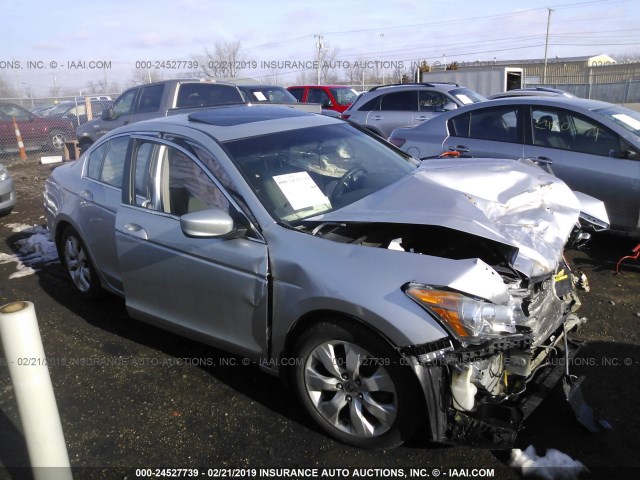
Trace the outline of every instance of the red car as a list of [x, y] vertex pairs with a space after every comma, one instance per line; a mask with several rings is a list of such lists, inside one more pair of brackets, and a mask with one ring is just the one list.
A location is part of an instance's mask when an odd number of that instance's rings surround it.
[[336, 85], [310, 85], [308, 86], [291, 86], [287, 88], [299, 102], [308, 103], [316, 103], [320, 104], [324, 110], [330, 110], [341, 113], [355, 100], [358, 94], [355, 90], [348, 86]]
[[64, 149], [64, 143], [69, 139], [75, 139], [74, 127], [68, 119], [40, 117], [17, 105], [9, 103], [0, 103], [0, 152], [18, 152], [18, 145], [13, 120], [15, 119], [26, 150], [38, 150], [42, 149], [60, 152]]

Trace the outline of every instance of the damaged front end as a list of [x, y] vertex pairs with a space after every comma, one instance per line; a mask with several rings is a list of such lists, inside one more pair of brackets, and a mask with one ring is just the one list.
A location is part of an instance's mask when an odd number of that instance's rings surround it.
[[[484, 159], [475, 159], [471, 162], [434, 161], [422, 166], [415, 174], [345, 208], [315, 218], [312, 234], [334, 241], [387, 249], [393, 254], [443, 258], [458, 261], [474, 261], [477, 268], [453, 277], [447, 272], [428, 271], [398, 287], [450, 335], [425, 344], [399, 347], [402, 358], [412, 366], [421, 383], [428, 407], [431, 437], [436, 442], [469, 444], [494, 448], [507, 448], [511, 446], [522, 423], [560, 378], [569, 379], [567, 367], [578, 346], [566, 336], [582, 322], [575, 313], [580, 304], [575, 289], [585, 279], [573, 275], [563, 256], [566, 245], [578, 245], [586, 238], [578, 227], [582, 206], [588, 198], [577, 198], [563, 182], [539, 169], [521, 163]], [[605, 213], [601, 226], [605, 227], [608, 220]]]
[[430, 432], [433, 440], [445, 443], [467, 444], [492, 448], [511, 448], [522, 424], [549, 391], [564, 375], [571, 358], [577, 353], [578, 345], [566, 335], [584, 321], [573, 313], [579, 304], [573, 291], [571, 275], [564, 266], [558, 274], [523, 287], [513, 288], [515, 294], [507, 305], [499, 306], [481, 300], [471, 299], [458, 293], [410, 283], [405, 286], [405, 293], [440, 321], [451, 334], [451, 339], [401, 349], [401, 354], [408, 364], [412, 365], [422, 384], [429, 408]]

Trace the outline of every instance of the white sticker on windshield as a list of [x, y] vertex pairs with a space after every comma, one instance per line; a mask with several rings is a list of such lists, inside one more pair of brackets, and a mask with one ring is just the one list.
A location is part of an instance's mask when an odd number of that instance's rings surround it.
[[463, 94], [459, 94], [455, 96], [465, 105], [472, 104], [473, 102], [467, 95]]
[[255, 91], [254, 94], [258, 100], [259, 101], [267, 101], [267, 97], [261, 92], [259, 91]]
[[323, 193], [307, 172], [299, 172], [295, 173], [280, 175], [272, 177], [294, 210], [299, 210], [312, 207], [324, 205], [330, 206], [330, 201]]
[[630, 116], [626, 114], [614, 114], [613, 116], [614, 118], [636, 130], [640, 130], [640, 121], [637, 120]]

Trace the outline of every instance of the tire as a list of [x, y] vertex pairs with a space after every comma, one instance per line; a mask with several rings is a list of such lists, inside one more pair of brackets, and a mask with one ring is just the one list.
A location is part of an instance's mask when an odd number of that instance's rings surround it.
[[64, 150], [65, 143], [67, 140], [66, 134], [60, 130], [51, 130], [48, 136], [48, 140], [47, 147], [52, 150], [58, 152]]
[[383, 449], [396, 447], [411, 437], [422, 422], [426, 407], [419, 392], [416, 378], [408, 367], [400, 364], [400, 357], [382, 338], [360, 325], [331, 322], [323, 322], [314, 325], [303, 333], [296, 343], [294, 350], [296, 360], [293, 372], [293, 385], [302, 404], [312, 418], [323, 430], [340, 441], [360, 448]]
[[82, 154], [86, 152], [91, 146], [94, 143], [90, 140], [81, 140], [79, 143], [80, 154]]
[[71, 227], [67, 227], [64, 231], [61, 238], [59, 249], [61, 262], [73, 286], [81, 295], [90, 300], [94, 300], [102, 297], [104, 293], [101, 287], [99, 279], [86, 248], [77, 232]]

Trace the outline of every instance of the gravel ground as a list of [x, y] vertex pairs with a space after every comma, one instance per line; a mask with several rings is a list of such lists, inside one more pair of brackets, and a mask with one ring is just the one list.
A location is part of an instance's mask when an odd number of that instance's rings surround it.
[[[34, 274], [9, 279], [17, 270], [16, 262], [0, 263], [0, 305], [22, 299], [35, 303], [46, 355], [55, 362], [49, 367], [75, 478], [136, 478], [135, 468], [319, 468], [346, 468], [352, 478], [359, 469], [402, 469], [408, 477], [411, 469], [425, 469], [423, 478], [436, 478], [434, 469], [441, 471], [441, 477], [473, 478], [473, 469], [487, 469], [492, 478], [517, 479], [521, 476], [508, 466], [509, 451], [495, 451], [464, 447], [433, 446], [420, 437], [393, 451], [373, 452], [351, 448], [327, 438], [306, 417], [291, 395], [277, 380], [251, 365], [243, 366], [240, 359], [128, 318], [123, 301], [112, 296], [98, 303], [84, 302], [73, 293], [58, 262], [43, 266]], [[579, 313], [590, 320], [577, 335], [588, 342], [575, 361], [573, 373], [586, 376], [582, 390], [587, 401], [612, 429], [591, 434], [576, 422], [558, 387], [526, 422], [516, 446], [523, 449], [533, 444], [540, 454], [553, 447], [584, 463], [591, 471], [579, 478], [640, 479], [640, 458], [637, 453], [640, 419], [637, 408], [640, 395], [640, 264], [628, 264], [619, 276], [614, 272], [617, 259], [630, 252], [638, 240], [605, 235], [594, 238], [588, 250], [569, 252], [574, 267], [588, 274], [592, 291], [582, 293], [583, 306]], [[18, 187], [19, 202], [12, 214], [0, 218], [0, 252], [15, 254], [17, 241], [30, 233], [16, 231], [15, 224], [43, 226], [42, 186], [52, 167], [30, 161], [6, 161]], [[7, 366], [0, 366], [0, 470], [0, 478], [30, 478], [30, 469]]]

